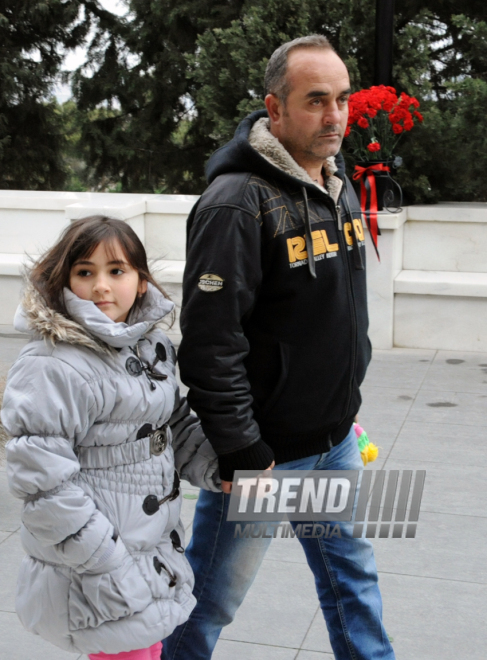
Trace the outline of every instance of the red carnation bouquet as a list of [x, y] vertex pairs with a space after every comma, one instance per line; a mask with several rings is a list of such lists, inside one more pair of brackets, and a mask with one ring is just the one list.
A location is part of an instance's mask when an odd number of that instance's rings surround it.
[[[360, 197], [361, 207], [378, 257], [378, 236], [380, 232], [376, 213], [383, 208], [400, 207], [402, 203], [402, 193], [399, 185], [389, 175], [394, 159], [394, 150], [403, 133], [409, 131], [415, 126], [415, 122], [422, 122], [423, 118], [418, 109], [420, 104], [417, 99], [402, 92], [399, 97], [393, 87], [379, 85], [354, 93], [349, 98], [349, 117], [345, 136], [357, 161], [353, 179], [360, 183]], [[397, 203], [394, 188], [399, 191]]]
[[411, 130], [417, 122], [423, 122], [423, 117], [418, 110], [420, 104], [417, 99], [402, 92], [398, 98], [395, 88], [382, 85], [356, 92], [349, 97], [349, 117], [345, 137], [349, 138], [348, 143], [357, 161], [362, 162], [367, 161], [371, 162], [388, 161], [394, 159], [394, 150], [403, 133]]

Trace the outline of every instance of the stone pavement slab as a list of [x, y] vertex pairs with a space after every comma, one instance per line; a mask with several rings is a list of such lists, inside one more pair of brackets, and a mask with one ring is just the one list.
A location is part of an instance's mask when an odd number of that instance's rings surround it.
[[388, 456], [391, 459], [408, 460], [415, 457], [419, 457], [426, 462], [433, 462], [452, 465], [474, 466], [487, 468], [486, 438], [483, 426], [476, 427], [462, 424], [419, 422], [406, 421], [403, 426]]
[[[363, 388], [364, 401], [359, 418], [373, 442], [381, 447], [380, 458], [365, 469], [426, 469], [426, 479], [416, 539], [373, 539], [384, 605], [384, 621], [399, 660], [485, 660], [487, 644], [487, 568], [485, 564], [485, 546], [487, 539], [487, 457], [483, 427], [487, 409], [487, 354], [405, 349], [375, 352]], [[319, 608], [312, 578], [299, 542], [291, 538], [274, 540], [254, 584], [233, 623], [225, 629], [213, 656], [214, 660], [326, 660], [333, 657], [325, 625]], [[62, 651], [24, 631], [13, 610], [14, 576], [21, 555], [18, 538], [20, 502], [8, 495], [5, 468], [0, 467], [0, 659], [13, 660], [79, 660], [76, 656]], [[7, 369], [24, 340], [0, 338], [0, 369]], [[188, 542], [196, 500], [184, 498], [182, 518]], [[198, 490], [183, 482], [183, 494], [193, 496]]]
[[217, 646], [211, 660], [268, 660], [272, 657], [272, 660], [295, 660], [297, 651], [296, 650], [273, 645], [234, 641], [222, 639], [218, 642]]
[[0, 658], [3, 660], [81, 660], [81, 655], [73, 654], [58, 648], [39, 637], [25, 631], [16, 614], [8, 612], [4, 612], [0, 610]]
[[386, 573], [399, 575], [435, 578], [447, 580], [458, 579], [466, 582], [487, 584], [487, 567], [485, 545], [478, 540], [487, 538], [487, 518], [421, 511], [420, 519], [415, 539], [373, 539], [376, 562], [381, 574]]
[[23, 346], [27, 343], [25, 338], [7, 338], [0, 335], [0, 377], [6, 374], [8, 370]]
[[459, 424], [467, 426], [481, 426], [485, 421], [487, 406], [487, 394], [482, 394], [448, 390], [439, 390], [435, 391], [421, 390], [417, 395], [408, 415], [408, 421], [450, 424]]
[[318, 607], [310, 627], [302, 644], [301, 648], [309, 652], [317, 652], [329, 654], [333, 657], [333, 652], [329, 640], [325, 622], [322, 615], [320, 608]]
[[13, 532], [0, 532], [0, 544], [8, 538]]
[[462, 581], [462, 575], [452, 574], [450, 580], [427, 578], [423, 576], [407, 576], [381, 573], [379, 581], [384, 603], [384, 621], [386, 629], [393, 638], [393, 647], [398, 660], [485, 660], [487, 644], [486, 618], [487, 584], [474, 584]]
[[373, 350], [372, 360], [368, 368], [364, 382], [365, 390], [370, 386], [389, 387], [403, 387], [417, 390], [421, 385], [436, 355], [436, 351], [421, 349], [402, 349], [398, 348], [391, 350]]
[[4, 612], [15, 613], [15, 596], [17, 576], [24, 552], [21, 545], [19, 532], [15, 532], [0, 544], [0, 565], [2, 569], [0, 585], [0, 609]]
[[188, 488], [189, 484], [185, 481], [182, 481], [182, 486], [181, 491], [183, 495], [181, 511], [181, 520], [186, 531], [187, 539], [188, 541], [191, 529], [197, 498], [198, 489]]
[[423, 461], [416, 457], [415, 459], [399, 460], [390, 458], [383, 465], [388, 470], [426, 470], [426, 477], [423, 495], [421, 503], [421, 511], [483, 517], [487, 516], [487, 483], [485, 467], [454, 465]]
[[[307, 565], [306, 557], [299, 541], [297, 538], [282, 538], [278, 535], [272, 542], [266, 554], [266, 559], [274, 562], [278, 561], [282, 562], [295, 563]], [[292, 567], [288, 567], [288, 570], [292, 570]]]
[[314, 587], [314, 578], [305, 564], [292, 564], [292, 571], [288, 563], [269, 560], [265, 559], [253, 584], [233, 623], [226, 627], [222, 633], [222, 638], [299, 649], [318, 607], [318, 602]]
[[485, 394], [487, 379], [487, 354], [477, 353], [462, 353], [446, 351], [438, 351], [427, 373], [422, 386], [422, 390], [451, 390], [457, 392], [467, 392]]
[[0, 532], [14, 532], [20, 528], [21, 501], [11, 496], [8, 490], [7, 475], [5, 469], [5, 466], [0, 470]]

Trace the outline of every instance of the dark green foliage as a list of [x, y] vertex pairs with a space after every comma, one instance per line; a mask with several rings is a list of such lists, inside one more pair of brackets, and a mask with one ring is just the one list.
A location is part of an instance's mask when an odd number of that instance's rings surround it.
[[56, 103], [49, 99], [62, 59], [60, 53], [63, 48], [71, 48], [82, 42], [89, 26], [88, 22], [79, 17], [80, 2], [76, 0], [0, 0], [0, 187], [15, 189], [49, 189], [62, 187], [66, 174], [62, 156], [65, 139], [65, 132]]
[[230, 27], [208, 30], [199, 37], [197, 54], [189, 59], [191, 66], [191, 76], [195, 84], [195, 107], [202, 119], [202, 126], [213, 139], [216, 147], [228, 140], [232, 135], [238, 122], [251, 111], [263, 107], [263, 78], [269, 56], [283, 42], [312, 33], [325, 34], [344, 59], [351, 73], [352, 78], [358, 85], [361, 78], [360, 64], [364, 63], [366, 74], [372, 75], [369, 59], [373, 57], [373, 47], [368, 44], [373, 41], [374, 19], [371, 9], [374, 5], [375, 0], [356, 0], [332, 3], [322, 0], [311, 2], [307, 0], [250, 0], [243, 5], [240, 19], [231, 22]]
[[404, 154], [409, 166], [398, 171], [398, 178], [408, 193], [408, 202], [433, 201], [487, 201], [487, 190], [485, 173], [487, 169], [487, 133], [485, 129], [485, 108], [487, 104], [487, 81], [479, 79], [467, 78], [461, 82], [449, 86], [450, 98], [439, 103], [428, 102], [425, 112], [425, 124], [421, 129], [417, 139], [410, 138], [405, 146]]
[[[121, 190], [127, 192], [199, 193], [204, 187], [204, 163], [211, 152], [231, 137], [240, 118], [263, 105], [263, 76], [269, 55], [284, 41], [312, 32], [325, 33], [347, 65], [354, 89], [371, 86], [373, 79], [376, 0], [124, 0], [129, 12], [123, 19], [102, 9], [96, 0], [0, 0], [0, 186], [13, 188]], [[393, 77], [396, 88], [418, 97], [426, 121], [405, 136], [398, 151], [405, 163], [397, 172], [409, 202], [444, 200], [487, 200], [483, 178], [486, 164], [483, 109], [487, 100], [487, 5], [484, 0], [463, 0], [460, 14], [458, 0], [405, 0], [396, 3], [396, 29]], [[61, 64], [61, 53], [89, 37], [87, 64], [73, 75], [74, 102], [60, 106], [48, 99]]]
[[195, 52], [197, 36], [210, 25], [226, 24], [239, 15], [242, 3], [234, 0], [218, 3], [207, 0], [188, 0], [182, 3], [171, 0], [131, 0], [128, 4], [131, 12], [128, 19], [119, 19], [110, 26], [100, 26], [90, 47], [88, 63], [96, 69], [94, 75], [88, 75], [82, 70], [77, 72], [74, 83], [74, 92], [80, 109], [84, 114], [82, 140], [95, 179], [121, 183], [121, 189], [126, 192], [196, 192], [202, 189], [204, 157], [214, 143], [200, 128], [200, 119], [193, 109], [193, 84], [188, 77], [189, 69], [188, 56]]

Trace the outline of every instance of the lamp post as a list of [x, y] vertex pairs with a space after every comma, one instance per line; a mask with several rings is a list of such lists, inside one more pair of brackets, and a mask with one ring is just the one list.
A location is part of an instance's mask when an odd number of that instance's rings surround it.
[[393, 41], [394, 33], [394, 0], [376, 0], [376, 22], [375, 45], [375, 57], [374, 84], [390, 86], [392, 83]]

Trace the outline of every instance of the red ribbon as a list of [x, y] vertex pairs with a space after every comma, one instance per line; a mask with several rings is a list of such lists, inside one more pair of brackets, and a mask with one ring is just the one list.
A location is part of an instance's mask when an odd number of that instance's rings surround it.
[[[353, 179], [361, 182], [361, 205], [377, 256], [380, 262], [380, 257], [377, 246], [379, 233], [377, 217], [378, 210], [376, 185], [374, 173], [377, 172], [390, 171], [390, 168], [382, 163], [377, 163], [364, 167], [357, 165], [355, 167], [355, 172], [353, 175]], [[370, 192], [369, 205], [367, 205], [367, 193]]]

